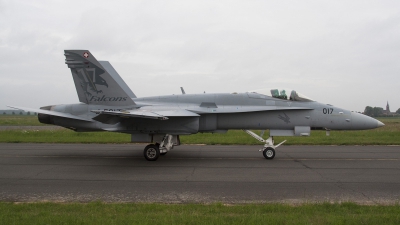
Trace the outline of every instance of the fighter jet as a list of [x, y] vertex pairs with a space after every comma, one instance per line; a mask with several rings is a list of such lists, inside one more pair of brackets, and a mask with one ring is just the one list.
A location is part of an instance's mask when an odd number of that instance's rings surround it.
[[[152, 161], [157, 160], [160, 155], [164, 155], [176, 146], [180, 145], [180, 136], [206, 132], [217, 133], [223, 133], [233, 129], [241, 129], [264, 144], [260, 150], [266, 159], [273, 159], [275, 155], [275, 149], [285, 141], [275, 145], [273, 137], [280, 136], [309, 136], [314, 129], [332, 130], [358, 130], [378, 128], [384, 125], [380, 121], [359, 113], [317, 102], [294, 90], [283, 88], [265, 88], [242, 93], [216, 93], [187, 94], [181, 87], [182, 95], [172, 95], [138, 98], [129, 88], [109, 62], [105, 61], [99, 61], [87, 50], [65, 50], [66, 63], [72, 74], [80, 103], [55, 105], [46, 106], [36, 109], [14, 106], [9, 107], [38, 113], [38, 118], [41, 123], [57, 125], [79, 132], [96, 131], [104, 131], [126, 133], [131, 134], [131, 142], [140, 143], [148, 143], [143, 152], [145, 159]], [[250, 130], [265, 130], [269, 129], [270, 136], [266, 139], [262, 138], [264, 131], [260, 136]]]

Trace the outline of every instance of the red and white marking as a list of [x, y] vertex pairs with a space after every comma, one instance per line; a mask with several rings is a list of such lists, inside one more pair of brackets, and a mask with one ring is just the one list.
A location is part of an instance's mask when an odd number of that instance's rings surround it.
[[89, 57], [89, 53], [88, 52], [84, 52], [83, 55], [84, 58], [88, 58]]

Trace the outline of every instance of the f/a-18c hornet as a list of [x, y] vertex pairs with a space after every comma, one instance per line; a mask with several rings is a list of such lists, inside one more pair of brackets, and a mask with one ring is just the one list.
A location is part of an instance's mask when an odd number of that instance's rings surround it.
[[[326, 104], [319, 103], [294, 90], [277, 88], [253, 90], [245, 93], [191, 94], [186, 94], [182, 88], [182, 95], [172, 95], [138, 98], [129, 88], [108, 61], [99, 61], [87, 50], [65, 50], [66, 64], [71, 70], [80, 103], [45, 106], [39, 109], [11, 106], [9, 107], [38, 113], [38, 118], [41, 123], [57, 125], [79, 132], [92, 131], [101, 131], [118, 132], [131, 134], [131, 141], [138, 143], [149, 143], [144, 149], [144, 157], [150, 161], [154, 161], [180, 144], [180, 135], [187, 135], [206, 132], [217, 133], [223, 133], [230, 129], [241, 129], [264, 144], [260, 150], [266, 159], [273, 159], [275, 155], [275, 149], [285, 141], [275, 145], [273, 137], [280, 136], [309, 136], [312, 129], [326, 129], [328, 134], [329, 130], [358, 130], [378, 128], [385, 125], [379, 121], [365, 115]], [[259, 135], [249, 130], [265, 130], [270, 129], [270, 138], [263, 139], [263, 133]]]

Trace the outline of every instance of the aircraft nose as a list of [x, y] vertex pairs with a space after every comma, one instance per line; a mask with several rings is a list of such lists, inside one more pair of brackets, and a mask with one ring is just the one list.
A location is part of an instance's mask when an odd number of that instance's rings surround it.
[[351, 122], [352, 125], [352, 129], [356, 130], [371, 129], [372, 129], [384, 126], [384, 124], [378, 120], [375, 119], [365, 115], [358, 113], [353, 112], [351, 113], [352, 117]]

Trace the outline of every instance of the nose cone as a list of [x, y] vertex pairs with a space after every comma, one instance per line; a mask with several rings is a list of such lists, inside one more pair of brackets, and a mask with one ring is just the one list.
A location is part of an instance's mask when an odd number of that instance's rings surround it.
[[352, 118], [351, 121], [351, 125], [353, 130], [357, 130], [372, 129], [384, 126], [385, 125], [381, 122], [375, 119], [365, 115], [358, 113], [352, 112], [351, 114]]

